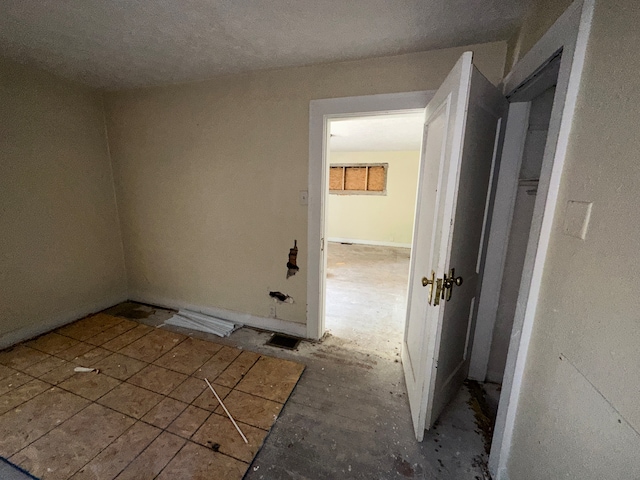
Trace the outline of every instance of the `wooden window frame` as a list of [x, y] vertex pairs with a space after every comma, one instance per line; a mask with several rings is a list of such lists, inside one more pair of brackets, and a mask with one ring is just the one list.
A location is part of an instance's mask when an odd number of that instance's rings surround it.
[[[330, 164], [329, 169], [341, 167], [343, 169], [342, 182], [342, 189], [339, 190], [329, 189], [329, 194], [342, 195], [378, 195], [387, 196], [388, 163], [337, 163], [335, 164]], [[361, 190], [348, 190], [344, 189], [346, 176], [345, 169], [350, 168], [366, 168], [365, 187], [368, 187], [368, 181], [369, 169], [372, 167], [383, 167], [384, 171], [384, 185], [383, 190], [379, 191]]]

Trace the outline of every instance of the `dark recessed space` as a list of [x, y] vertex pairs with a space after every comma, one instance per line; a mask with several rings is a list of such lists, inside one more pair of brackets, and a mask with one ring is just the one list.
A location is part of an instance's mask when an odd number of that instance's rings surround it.
[[301, 340], [300, 338], [290, 336], [282, 334], [274, 334], [266, 343], [266, 345], [271, 346], [292, 350], [295, 350], [298, 346]]

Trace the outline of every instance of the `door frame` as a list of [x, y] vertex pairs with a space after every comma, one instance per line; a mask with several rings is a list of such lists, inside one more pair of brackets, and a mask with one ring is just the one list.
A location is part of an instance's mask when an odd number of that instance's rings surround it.
[[327, 175], [327, 140], [328, 126], [331, 119], [398, 113], [423, 110], [436, 91], [418, 91], [410, 92], [312, 100], [310, 104], [309, 123], [309, 163], [308, 186], [307, 275], [307, 338], [317, 340], [325, 334], [325, 320], [324, 309], [325, 305], [326, 261], [326, 238], [325, 207], [328, 184]]
[[[505, 480], [509, 479], [507, 468], [512, 442], [528, 351], [530, 345], [554, 217], [558, 206], [558, 196], [567, 148], [584, 66], [594, 7], [594, 0], [576, 0], [560, 17], [535, 45], [514, 67], [503, 82], [503, 91], [508, 98], [517, 99], [517, 90], [524, 86], [548, 60], [561, 50], [562, 55], [540, 179], [523, 272], [529, 272], [522, 277], [513, 326], [489, 461], [489, 469], [495, 480]], [[522, 103], [514, 103], [510, 106], [507, 131], [511, 125], [512, 138], [505, 138], [505, 156], [509, 153], [506, 149], [506, 143], [511, 140], [517, 148], [517, 135], [522, 136], [522, 122], [528, 122], [528, 112], [524, 113]], [[514, 171], [509, 171], [508, 161], [502, 161], [500, 175], [504, 167], [513, 182]], [[514, 201], [502, 191], [503, 198], [496, 198], [496, 204]]]

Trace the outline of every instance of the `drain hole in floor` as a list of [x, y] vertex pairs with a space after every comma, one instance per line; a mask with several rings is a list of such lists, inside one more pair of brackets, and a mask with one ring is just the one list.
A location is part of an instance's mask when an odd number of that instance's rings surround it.
[[290, 336], [281, 334], [274, 334], [266, 343], [266, 345], [287, 349], [292, 350], [296, 349], [302, 339]]

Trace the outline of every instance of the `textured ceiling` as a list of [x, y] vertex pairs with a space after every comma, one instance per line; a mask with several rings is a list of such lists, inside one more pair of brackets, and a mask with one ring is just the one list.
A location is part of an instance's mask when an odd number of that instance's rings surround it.
[[334, 120], [330, 124], [330, 151], [420, 151], [423, 132], [424, 118], [424, 112], [418, 113], [381, 115]]
[[514, 30], [531, 0], [209, 0], [1, 0], [0, 5], [0, 54], [94, 86], [112, 89], [182, 82], [253, 70], [375, 57], [505, 39]]

